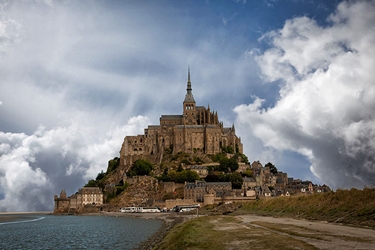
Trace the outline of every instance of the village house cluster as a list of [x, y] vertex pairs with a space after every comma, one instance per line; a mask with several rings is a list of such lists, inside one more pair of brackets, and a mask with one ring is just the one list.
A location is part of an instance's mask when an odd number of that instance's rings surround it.
[[[255, 161], [250, 165], [244, 165], [236, 171], [241, 172], [247, 169], [251, 170], [253, 177], [244, 177], [242, 187], [241, 189], [232, 189], [231, 182], [213, 182], [197, 181], [193, 183], [185, 183], [184, 188], [184, 199], [189, 199], [195, 202], [203, 202], [206, 204], [229, 201], [241, 201], [252, 200], [257, 198], [277, 196], [286, 196], [302, 194], [322, 193], [332, 191], [327, 185], [316, 185], [309, 181], [303, 181], [299, 179], [288, 178], [287, 173], [280, 172], [272, 173], [268, 167], [264, 167], [259, 161]], [[207, 166], [191, 166], [190, 170], [197, 172], [202, 179], [209, 174]]]

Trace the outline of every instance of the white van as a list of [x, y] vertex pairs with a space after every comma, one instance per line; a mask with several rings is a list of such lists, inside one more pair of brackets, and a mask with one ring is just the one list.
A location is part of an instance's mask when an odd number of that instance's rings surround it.
[[120, 212], [127, 213], [132, 213], [136, 212], [136, 207], [124, 207], [122, 208], [121, 208]]
[[140, 207], [139, 209], [138, 207], [138, 212], [145, 213], [160, 213], [160, 210], [156, 207]]

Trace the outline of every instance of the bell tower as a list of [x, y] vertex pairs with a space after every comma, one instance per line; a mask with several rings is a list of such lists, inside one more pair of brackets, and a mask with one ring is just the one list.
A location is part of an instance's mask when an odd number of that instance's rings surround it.
[[190, 78], [190, 68], [188, 68], [188, 72], [187, 91], [184, 102], [183, 103], [183, 121], [184, 125], [195, 125], [197, 124], [196, 117], [196, 103], [193, 96], [192, 91], [191, 83]]

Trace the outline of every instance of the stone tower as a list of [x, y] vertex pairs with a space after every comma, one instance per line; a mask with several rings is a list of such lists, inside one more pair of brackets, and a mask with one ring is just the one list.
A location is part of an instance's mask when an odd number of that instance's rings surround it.
[[195, 125], [197, 124], [196, 117], [196, 103], [193, 96], [192, 91], [191, 83], [190, 78], [190, 68], [188, 68], [188, 72], [187, 91], [183, 104], [183, 124], [186, 125]]

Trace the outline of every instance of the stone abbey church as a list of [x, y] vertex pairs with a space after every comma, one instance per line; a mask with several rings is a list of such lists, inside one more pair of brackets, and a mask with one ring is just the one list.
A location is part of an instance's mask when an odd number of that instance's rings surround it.
[[239, 153], [243, 153], [243, 146], [240, 138], [236, 136], [234, 126], [225, 128], [219, 120], [217, 112], [212, 112], [209, 107], [197, 106], [192, 93], [192, 87], [190, 79], [190, 70], [188, 70], [187, 92], [182, 106], [183, 110], [182, 115], [162, 115], [160, 118], [160, 125], [150, 125], [144, 131], [144, 135], [130, 136], [126, 136], [123, 143], [120, 153], [120, 164], [129, 168], [134, 161], [141, 158], [147, 159], [156, 164], [161, 162], [163, 153], [168, 152], [174, 154], [179, 152], [194, 153], [215, 154], [221, 152], [221, 148], [230, 146]]

